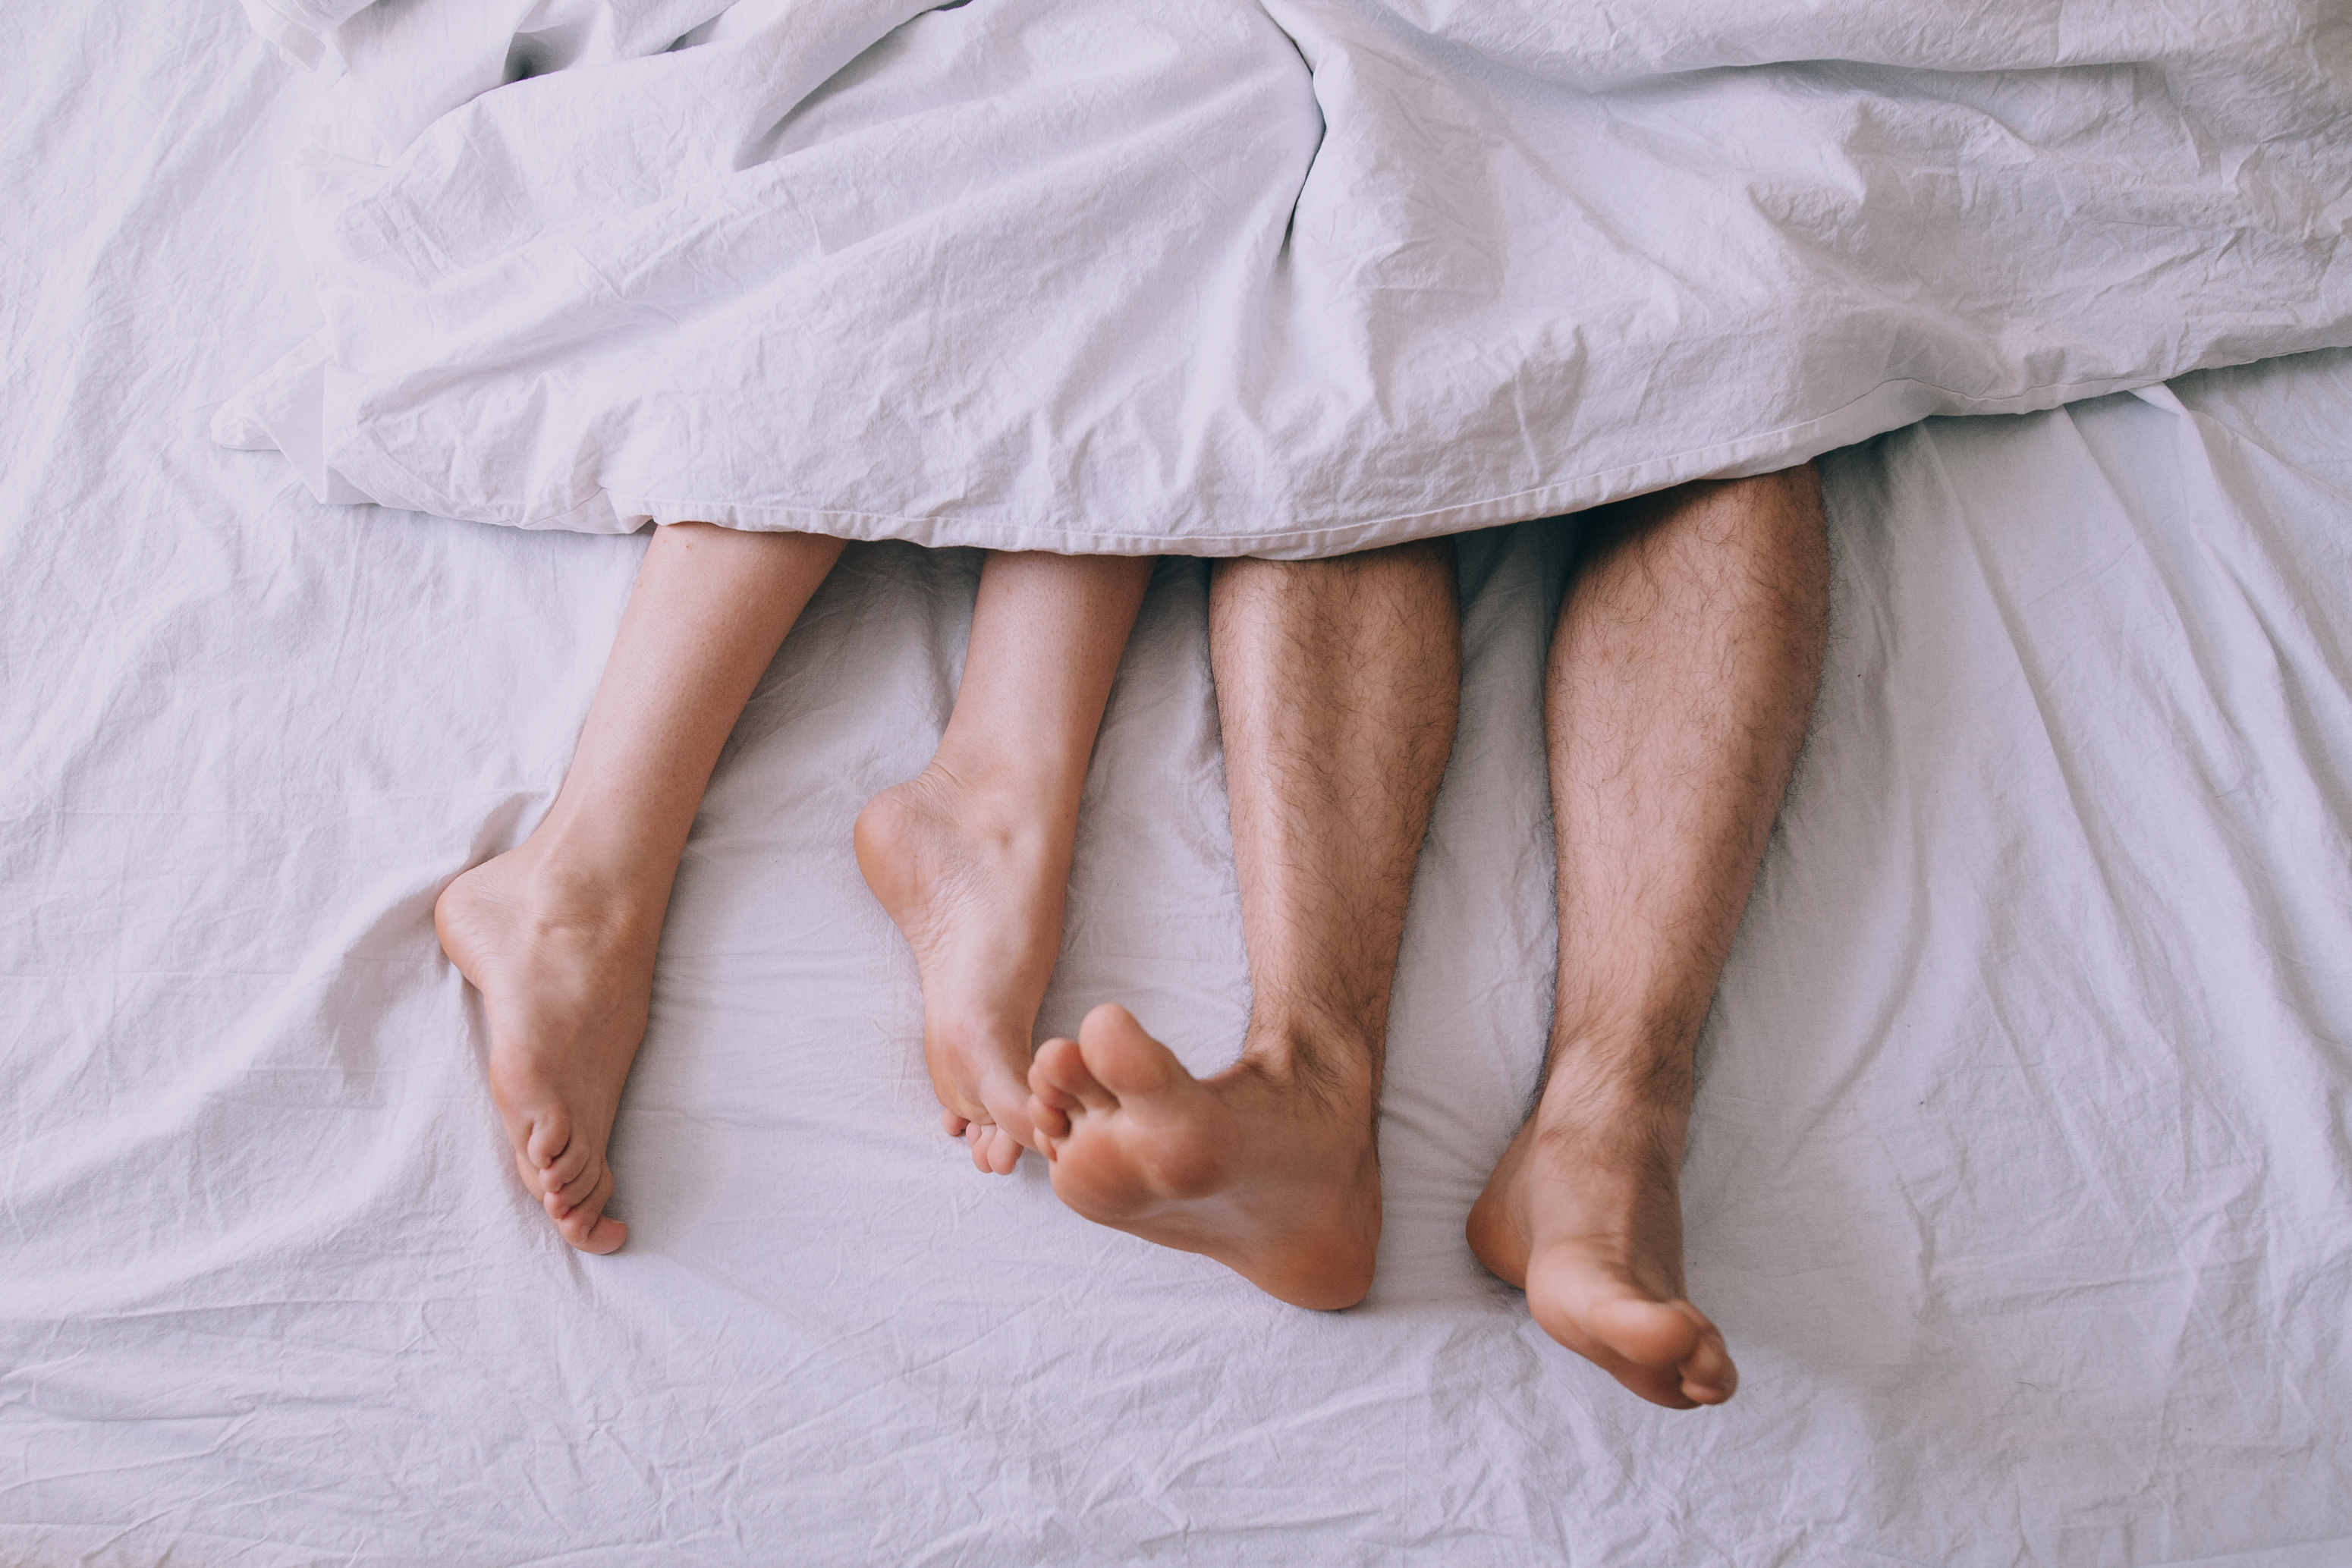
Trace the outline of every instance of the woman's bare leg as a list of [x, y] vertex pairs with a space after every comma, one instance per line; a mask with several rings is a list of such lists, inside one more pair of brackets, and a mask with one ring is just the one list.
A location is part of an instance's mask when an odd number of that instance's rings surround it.
[[839, 554], [842, 541], [805, 535], [750, 533], [688, 522], [659, 528], [649, 546], [565, 780], [549, 814], [523, 844], [462, 874], [440, 896], [435, 916], [444, 951], [483, 996], [489, 1037], [488, 1078], [524, 1182], [572, 1246], [609, 1253], [625, 1241], [626, 1225], [604, 1212], [614, 1187], [604, 1152], [620, 1096], [648, 1019], [655, 955], [676, 872], [719, 751], [787, 632]]
[[923, 988], [925, 1056], [949, 1132], [965, 1136], [980, 1169], [1008, 1174], [1034, 1138], [1025, 1110], [1035, 1018], [1058, 954], [1081, 791], [1115, 674], [1150, 578], [1152, 559], [992, 552], [983, 568], [967, 659], [953, 713], [934, 759], [920, 776], [877, 795], [856, 821], [856, 847], [866, 879], [913, 948]]

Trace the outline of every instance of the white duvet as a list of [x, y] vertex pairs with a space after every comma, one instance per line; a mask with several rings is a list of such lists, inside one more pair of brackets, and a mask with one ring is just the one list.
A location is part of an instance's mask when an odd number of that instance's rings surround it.
[[2021, 412], [2266, 355], [2352, 342], [2352, 26], [2326, 0], [2246, 0], [2188, 6], [2049, 1], [1667, 0], [1637, 7], [1402, 0], [990, 0], [934, 11], [921, 0], [246, 0], [254, 20], [318, 78], [291, 182], [324, 325], [218, 414], [217, 440], [284, 450], [319, 495], [526, 527], [625, 531], [651, 518], [1016, 549], [1309, 555], [1567, 511], [1694, 476], [1768, 470], [1939, 412]]

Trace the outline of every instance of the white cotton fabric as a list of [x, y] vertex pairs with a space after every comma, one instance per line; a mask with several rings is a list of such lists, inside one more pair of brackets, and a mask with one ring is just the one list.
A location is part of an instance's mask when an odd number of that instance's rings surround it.
[[[215, 448], [205, 421], [310, 308], [273, 184], [288, 77], [233, 11], [100, 1], [0, 14], [0, 203], [39, 244], [9, 251], [0, 332], [0, 1562], [38, 1568], [886, 1563], [2108, 1564], [2329, 1568], [2352, 1555], [2352, 1058], [2351, 355], [2314, 355], [2029, 417], [1930, 422], [1828, 459], [1837, 615], [1814, 735], [1706, 1032], [1685, 1184], [1692, 1289], [1731, 1336], [1746, 1385], [1718, 1412], [1656, 1411], [1547, 1341], [1462, 1245], [1461, 1219], [1528, 1099], [1545, 1026], [1553, 927], [1537, 683], [1575, 527], [1536, 523], [1462, 541], [1469, 692], [1405, 940], [1381, 1138], [1388, 1220], [1371, 1299], [1334, 1316], [1281, 1308], [1212, 1265], [1088, 1226], [1058, 1207], [1039, 1171], [982, 1178], [939, 1132], [920, 1061], [915, 969], [856, 876], [848, 824], [865, 797], [922, 764], [955, 688], [978, 558], [854, 546], [752, 700], [689, 845], [615, 1150], [631, 1245], [608, 1260], [567, 1251], [516, 1184], [481, 1077], [479, 1015], [433, 943], [431, 901], [454, 872], [525, 834], [553, 799], [642, 546], [317, 505], [278, 460]], [[1119, 998], [1205, 1068], [1234, 1050], [1247, 1000], [1197, 560], [1161, 566], [1097, 756], [1048, 1028]]]
[[263, 31], [312, 68], [302, 131], [291, 140], [292, 235], [310, 261], [323, 324], [219, 413], [218, 440], [285, 451], [318, 495], [525, 527], [627, 531], [650, 519], [1026, 549], [1311, 556], [1562, 512], [1695, 477], [1768, 471], [1937, 413], [2020, 413], [2263, 356], [2352, 343], [2352, 25], [2333, 0], [2239, 0], [2185, 6], [2046, 0], [1671, 0], [1638, 6], [1425, 0], [988, 0], [933, 12], [920, 0], [247, 0]]

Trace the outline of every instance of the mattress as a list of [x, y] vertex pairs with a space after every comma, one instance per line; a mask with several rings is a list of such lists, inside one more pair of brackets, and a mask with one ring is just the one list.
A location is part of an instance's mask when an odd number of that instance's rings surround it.
[[[2352, 1552], [2352, 983], [2351, 354], [2309, 354], [2026, 416], [1927, 421], [1824, 460], [1836, 564], [1832, 640], [1813, 733], [1706, 1032], [1685, 1186], [1691, 1288], [1740, 1358], [1739, 1396], [1705, 1413], [1651, 1408], [1546, 1338], [1461, 1239], [1465, 1210], [1529, 1101], [1547, 1020], [1554, 917], [1538, 705], [1541, 653], [1578, 534], [1572, 518], [1462, 537], [1467, 686], [1461, 733], [1414, 889], [1391, 1035], [1380, 1277], [1363, 1306], [1322, 1315], [1275, 1304], [1214, 1265], [1090, 1226], [1057, 1206], [1040, 1169], [986, 1178], [936, 1129], [911, 960], [856, 873], [848, 827], [860, 802], [928, 758], [953, 691], [980, 558], [889, 542], [853, 546], [762, 683], [721, 763], [687, 854], [614, 1155], [631, 1243], [605, 1260], [565, 1249], [518, 1186], [482, 1079], [480, 1016], [433, 940], [431, 903], [456, 871], [520, 839], [553, 799], [643, 540], [527, 532], [315, 502], [282, 459], [215, 447], [212, 413], [311, 323], [273, 178], [285, 70], [224, 5], [0, 15], [16, 89], [0, 105], [0, 204], [18, 214], [0, 299], [0, 1561], [37, 1565], [1141, 1562], [2335, 1564]], [[1234, 1051], [1248, 1002], [1204, 631], [1205, 563], [1161, 562], [1096, 755], [1047, 1029], [1117, 998], [1202, 1069]]]

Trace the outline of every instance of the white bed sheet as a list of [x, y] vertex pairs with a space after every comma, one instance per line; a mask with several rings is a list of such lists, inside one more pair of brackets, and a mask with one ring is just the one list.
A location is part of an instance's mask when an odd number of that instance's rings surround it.
[[[2352, 355], [2280, 361], [2046, 414], [1919, 425], [1827, 461], [1837, 548], [1836, 631], [1815, 733], [1707, 1031], [1686, 1185], [1692, 1284], [1742, 1359], [1739, 1398], [1696, 1416], [1650, 1409], [1545, 1339], [1464, 1249], [1458, 1225], [1534, 1081], [1552, 941], [1537, 664], [1573, 530], [1542, 524], [1465, 538], [1469, 699], [1407, 936], [1382, 1134], [1388, 1225], [1373, 1296], [1336, 1316], [1281, 1308], [1209, 1264], [1087, 1226], [1057, 1207], [1040, 1172], [983, 1179], [934, 1131], [911, 964], [856, 877], [846, 832], [856, 805], [927, 756], [952, 691], [977, 558], [855, 546], [755, 697], [694, 835], [615, 1150], [632, 1245], [606, 1260], [564, 1249], [514, 1183], [480, 1079], [478, 1023], [430, 933], [430, 902], [455, 870], [523, 834], [554, 793], [640, 546], [316, 507], [279, 459], [213, 447], [211, 408], [274, 354], [308, 305], [273, 228], [274, 65], [191, 72], [242, 19], [194, 6], [118, 26], [96, 13], [1, 15], [0, 209], [12, 213], [0, 316], [0, 1562], [110, 1564], [1211, 1562], [2334, 1564], [2352, 1552], [2352, 1267], [2351, 706]], [[1232, 1050], [1247, 1005], [1195, 561], [1165, 564], [1099, 750], [1048, 1027], [1117, 997], [1205, 1066]]]

